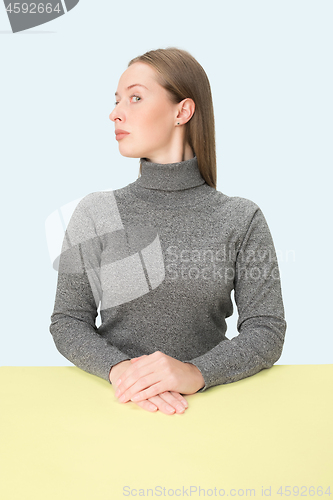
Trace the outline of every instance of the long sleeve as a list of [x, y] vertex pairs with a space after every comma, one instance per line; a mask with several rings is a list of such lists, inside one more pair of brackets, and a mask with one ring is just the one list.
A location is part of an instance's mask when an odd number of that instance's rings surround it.
[[59, 262], [57, 288], [54, 308], [49, 329], [59, 352], [67, 359], [78, 367], [90, 373], [109, 381], [109, 373], [112, 366], [130, 358], [114, 346], [104, 336], [99, 334], [95, 323], [99, 303], [101, 299], [100, 268], [102, 245], [100, 236], [97, 232], [93, 218], [90, 213], [90, 194], [79, 202], [73, 214], [66, 230]]
[[271, 234], [264, 216], [259, 207], [254, 214], [236, 255], [234, 263], [234, 296], [238, 311], [237, 329], [239, 334], [231, 340], [227, 339], [222, 341], [207, 353], [188, 361], [196, 366], [201, 372], [204, 378], [205, 386], [197, 392], [202, 392], [212, 386], [234, 382], [255, 374], [265, 368], [269, 368], [280, 358], [284, 342], [286, 327], [279, 272], [276, 254]]
[[[90, 193], [77, 206], [67, 227], [59, 262], [59, 272], [54, 311], [51, 317], [50, 331], [59, 352], [81, 369], [109, 381], [110, 368], [119, 362], [159, 350], [172, 357], [196, 366], [203, 375], [205, 385], [199, 393], [212, 386], [233, 382], [252, 375], [265, 368], [270, 368], [281, 356], [286, 328], [279, 272], [273, 241], [264, 215], [254, 202], [240, 197], [229, 197], [207, 185], [200, 175], [196, 159], [169, 165], [143, 163], [143, 174], [133, 183], [119, 190]], [[228, 340], [226, 320], [233, 312], [231, 294], [233, 289], [238, 312], [238, 336]], [[102, 324], [97, 329], [95, 322], [100, 305]]]

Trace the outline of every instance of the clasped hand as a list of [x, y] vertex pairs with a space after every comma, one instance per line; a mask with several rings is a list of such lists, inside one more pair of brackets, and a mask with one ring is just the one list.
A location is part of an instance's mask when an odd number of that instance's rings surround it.
[[136, 403], [151, 398], [167, 391], [173, 391], [182, 394], [192, 394], [196, 392], [204, 386], [204, 379], [199, 369], [192, 364], [182, 362], [159, 351], [157, 351], [152, 354], [146, 355], [131, 359], [131, 365], [124, 371], [116, 382], [117, 390], [115, 395], [122, 404], [130, 400]]

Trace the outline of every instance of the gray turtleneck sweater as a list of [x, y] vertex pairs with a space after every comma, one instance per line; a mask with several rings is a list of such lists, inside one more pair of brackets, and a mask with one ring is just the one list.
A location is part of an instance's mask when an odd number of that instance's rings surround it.
[[[121, 189], [90, 193], [79, 202], [67, 227], [59, 260], [57, 289], [50, 330], [58, 351], [79, 368], [109, 381], [109, 372], [113, 365], [131, 358], [160, 351], [181, 361], [194, 364], [203, 375], [205, 385], [198, 393], [216, 385], [230, 383], [252, 375], [273, 365], [281, 356], [286, 328], [277, 259], [272, 238], [265, 218], [259, 207], [248, 199], [227, 196], [208, 185], [201, 176], [196, 157], [189, 160], [172, 164], [155, 164], [142, 159], [142, 174], [136, 181]], [[227, 325], [225, 319], [233, 314], [232, 289], [238, 311], [237, 336], [229, 340], [226, 336]], [[100, 306], [101, 324], [97, 329], [95, 322]]]

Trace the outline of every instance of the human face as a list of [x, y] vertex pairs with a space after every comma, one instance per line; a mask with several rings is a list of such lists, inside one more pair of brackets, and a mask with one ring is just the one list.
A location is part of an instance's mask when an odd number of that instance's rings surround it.
[[177, 129], [177, 119], [179, 104], [172, 103], [168, 93], [157, 81], [157, 75], [154, 69], [148, 64], [137, 62], [130, 65], [120, 78], [116, 94], [116, 105], [109, 117], [115, 124], [115, 132], [120, 129], [128, 133], [116, 135], [121, 155], [134, 158], [148, 158], [151, 162], [168, 163], [179, 143], [179, 126]]

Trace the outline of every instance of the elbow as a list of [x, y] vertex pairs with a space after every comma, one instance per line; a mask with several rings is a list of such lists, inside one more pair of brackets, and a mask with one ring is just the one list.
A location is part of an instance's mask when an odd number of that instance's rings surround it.
[[52, 322], [50, 326], [49, 325], [49, 330], [52, 336], [56, 348], [60, 354], [64, 355], [63, 348], [62, 350], [63, 345], [61, 331], [57, 325], [56, 322]]
[[52, 336], [55, 346], [59, 353], [68, 359], [68, 354], [70, 350], [71, 339], [69, 325], [61, 318], [57, 318], [52, 316], [50, 325], [49, 330]]
[[245, 342], [247, 345], [250, 338], [254, 356], [259, 358], [256, 358], [263, 368], [271, 368], [277, 360], [281, 357], [283, 349], [286, 329], [286, 322], [284, 318], [272, 316], [261, 316], [259, 317], [252, 317], [245, 320], [242, 324], [240, 335], [244, 334]]
[[280, 358], [282, 354], [283, 350], [285, 337], [286, 327], [286, 321], [282, 318], [278, 318], [268, 317], [265, 322], [263, 347], [262, 352], [259, 353], [263, 360], [266, 368], [272, 367]]
[[268, 357], [266, 357], [265, 361], [267, 366], [265, 367], [270, 368], [280, 359], [283, 349], [283, 343], [276, 343], [274, 347], [271, 352], [270, 352]]

